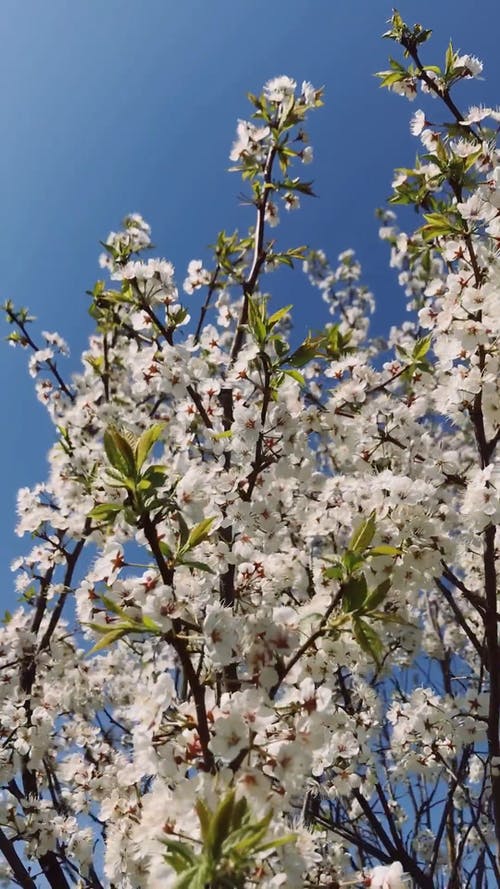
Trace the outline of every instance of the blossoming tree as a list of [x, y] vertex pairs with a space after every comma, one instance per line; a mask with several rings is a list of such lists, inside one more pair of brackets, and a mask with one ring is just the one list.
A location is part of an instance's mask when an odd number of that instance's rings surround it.
[[[322, 104], [322, 91], [282, 76], [267, 83], [261, 96], [251, 96], [252, 120], [239, 122], [230, 160], [249, 188], [256, 218], [248, 233], [218, 234], [211, 268], [191, 261], [181, 302], [169, 261], [147, 258], [151, 230], [138, 214], [107, 238], [101, 262], [106, 277], [90, 293], [94, 328], [79, 376], [65, 381], [58, 357], [67, 349], [58, 334], [32, 336], [28, 312], [5, 303], [12, 341], [31, 352], [30, 370], [56, 429], [47, 482], [19, 492], [19, 533], [30, 533], [34, 546], [15, 566], [21, 606], [5, 618], [0, 634], [1, 768], [0, 848], [6, 885], [132, 889], [335, 886], [358, 880], [374, 887], [493, 887], [500, 879], [500, 667], [495, 562], [495, 523], [500, 516], [495, 450], [499, 437], [498, 324], [500, 217], [499, 156], [495, 141], [500, 112], [480, 106], [461, 112], [452, 97], [454, 84], [480, 74], [481, 62], [449, 47], [442, 67], [420, 60], [430, 31], [406, 25], [395, 11], [387, 35], [402, 51], [382, 77], [382, 85], [413, 100], [420, 89], [426, 109], [415, 112], [411, 126], [424, 148], [414, 168], [397, 170], [392, 201], [422, 211], [416, 232], [400, 233], [393, 212], [383, 213], [382, 230], [409, 301], [410, 320], [392, 330], [385, 346], [367, 336], [373, 296], [360, 284], [360, 268], [350, 250], [332, 267], [323, 252], [280, 246], [268, 230], [312, 188], [299, 171], [313, 157], [304, 127], [308, 114]], [[291, 306], [270, 307], [266, 288], [273, 268], [299, 262], [330, 307], [332, 323], [290, 347]]]

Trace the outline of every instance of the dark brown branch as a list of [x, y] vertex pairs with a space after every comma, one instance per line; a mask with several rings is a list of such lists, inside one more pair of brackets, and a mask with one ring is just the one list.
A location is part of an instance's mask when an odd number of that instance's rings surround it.
[[385, 794], [381, 785], [377, 781], [375, 788], [384, 812], [385, 817], [393, 840], [398, 851], [397, 856], [398, 857], [405, 853], [405, 850], [400, 833], [397, 829], [393, 814], [390, 808]]
[[340, 588], [330, 604], [321, 620], [317, 630], [312, 633], [299, 648], [286, 664], [278, 671], [279, 679], [269, 691], [270, 699], [274, 698], [283, 681], [286, 676], [295, 665], [311, 647], [317, 639], [323, 635], [330, 616], [341, 600], [342, 596], [342, 592]]
[[246, 324], [248, 320], [248, 312], [249, 298], [253, 293], [262, 267], [266, 258], [264, 246], [265, 214], [272, 182], [272, 169], [277, 150], [274, 145], [269, 149], [263, 173], [263, 188], [262, 197], [257, 206], [257, 218], [254, 239], [254, 254], [251, 268], [243, 284], [243, 303], [230, 355], [230, 361], [232, 365], [241, 350], [243, 344]]
[[[205, 690], [193, 666], [186, 643], [177, 635], [182, 625], [181, 620], [174, 620], [174, 629], [165, 634], [165, 639], [174, 649], [179, 659], [185, 678], [189, 685], [194, 699], [197, 718], [198, 733], [203, 754], [204, 765], [207, 771], [214, 771], [214, 758], [209, 748], [210, 736], [207, 713], [205, 703]], [[165, 585], [172, 587], [174, 578], [174, 568], [168, 565], [161, 551], [156, 530], [150, 517], [147, 513], [142, 516], [142, 526], [147, 540]]]
[[271, 398], [271, 370], [268, 357], [265, 353], [261, 353], [260, 357], [262, 362], [264, 372], [263, 393], [263, 398], [260, 415], [261, 427], [257, 440], [255, 450], [255, 455], [252, 464], [253, 469], [248, 478], [248, 485], [243, 497], [246, 501], [250, 501], [258, 478], [261, 472], [266, 466], [271, 465], [263, 457], [265, 433], [264, 432], [264, 427]]
[[202, 307], [198, 323], [194, 337], [194, 342], [195, 344], [199, 342], [205, 319], [214, 292], [216, 288], [217, 280], [220, 270], [218, 263], [215, 269], [208, 284], [208, 290], [204, 305]]
[[86, 538], [91, 528], [91, 521], [87, 518], [84, 528], [84, 535], [80, 541], [76, 544], [74, 550], [67, 557], [67, 566], [63, 582], [64, 590], [60, 595], [57, 604], [53, 610], [50, 618], [48, 626], [39, 644], [39, 651], [45, 650], [48, 646], [55, 629], [60, 619], [67, 597], [69, 588], [71, 587], [73, 575], [79, 558], [84, 548]]
[[179, 658], [184, 675], [189, 685], [194, 700], [197, 717], [197, 728], [203, 755], [204, 766], [207, 771], [212, 772], [215, 770], [214, 758], [212, 753], [209, 748], [210, 738], [210, 734], [208, 726], [208, 720], [205, 702], [205, 689], [195, 671], [186, 645], [183, 640], [179, 639], [173, 631], [166, 636], [167, 641], [170, 642]]
[[450, 607], [458, 623], [475, 649], [482, 662], [485, 653], [483, 647], [467, 623], [460, 609], [455, 601], [452, 593], [447, 588], [440, 578], [434, 576], [434, 581], [439, 590], [441, 591]]
[[[455, 776], [449, 787], [446, 801], [438, 827], [435, 835], [434, 846], [430, 866], [430, 873], [433, 877], [437, 865], [442, 837], [450, 816], [453, 811], [453, 800], [456, 789], [462, 781], [471, 750], [470, 746], [463, 751], [462, 760]], [[455, 862], [449, 864], [456, 864], [456, 856], [455, 855]]]
[[50, 885], [51, 889], [70, 889], [70, 885], [66, 877], [55, 852], [50, 851], [39, 857], [37, 857], [45, 877]]
[[487, 602], [478, 595], [478, 594], [468, 589], [464, 582], [457, 577], [449, 566], [441, 559], [441, 563], [443, 567], [443, 574], [445, 579], [463, 593], [465, 599], [476, 609], [483, 619]]
[[[35, 352], [41, 351], [28, 333], [26, 326], [8, 306], [3, 306], [10, 321], [15, 324], [21, 331], [26, 344]], [[58, 383], [60, 388], [68, 397], [73, 403], [75, 396], [67, 386], [60, 374], [55, 363], [52, 359], [44, 359], [44, 362]]]
[[399, 846], [394, 844], [385, 830], [380, 820], [373, 811], [368, 801], [359, 790], [354, 790], [353, 795], [361, 807], [374, 833], [384, 846], [392, 861], [399, 860], [403, 866], [404, 870], [412, 876], [416, 886], [418, 886], [422, 889], [435, 889], [433, 881], [418, 865], [414, 859], [406, 851], [403, 845]]
[[[500, 651], [496, 616], [497, 612], [497, 583], [495, 563], [495, 529], [494, 525], [489, 525], [484, 532], [484, 545], [483, 558], [486, 604], [485, 633], [490, 681], [487, 736], [490, 764], [495, 757], [496, 764], [500, 763]], [[497, 855], [500, 855], [500, 771], [497, 764], [496, 768], [491, 768], [491, 790], [497, 847]]]
[[406, 50], [415, 63], [417, 67], [421, 79], [433, 94], [441, 99], [452, 114], [457, 124], [461, 125], [464, 132], [468, 132], [477, 142], [482, 143], [482, 139], [480, 135], [475, 132], [470, 125], [463, 125], [464, 117], [456, 105], [452, 100], [448, 89], [442, 90], [439, 87], [428, 74], [421, 61], [414, 42], [403, 34], [401, 38], [401, 44]]
[[337, 834], [348, 842], [358, 847], [361, 851], [384, 864], [391, 864], [394, 860], [392, 856], [385, 852], [365, 838], [360, 836], [353, 830], [349, 830], [347, 826], [349, 823], [347, 817], [345, 823], [339, 824], [318, 814], [315, 818], [315, 822], [333, 833]]
[[32, 878], [15, 850], [13, 842], [7, 838], [2, 828], [0, 828], [0, 851], [11, 868], [13, 876], [18, 884], [24, 889], [37, 889], [35, 881]]

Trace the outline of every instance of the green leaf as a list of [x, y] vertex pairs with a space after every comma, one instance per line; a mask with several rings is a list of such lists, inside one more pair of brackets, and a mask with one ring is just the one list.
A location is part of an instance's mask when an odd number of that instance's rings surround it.
[[175, 852], [170, 852], [164, 855], [165, 861], [175, 870], [176, 874], [183, 874], [187, 870], [188, 866], [184, 858], [180, 855]]
[[200, 543], [206, 539], [209, 535], [210, 528], [216, 516], [212, 516], [203, 520], [192, 529], [189, 534], [186, 545], [186, 550], [190, 550], [196, 547]]
[[[95, 632], [101, 634], [107, 634], [110, 629], [109, 623], [103, 624], [96, 622], [90, 622], [86, 625]], [[116, 624], [113, 625], [116, 627]]]
[[354, 636], [361, 649], [373, 659], [379, 667], [383, 654], [383, 646], [379, 636], [373, 628], [364, 620], [360, 617], [355, 616], [352, 623]]
[[344, 553], [342, 560], [344, 568], [344, 573], [348, 575], [352, 574], [362, 566], [365, 560], [364, 554], [349, 550]]
[[369, 552], [369, 556], [388, 556], [393, 557], [401, 555], [401, 551], [399, 548], [389, 545], [383, 544], [379, 545], [371, 548]]
[[274, 347], [276, 351], [277, 356], [282, 364], [285, 360], [285, 356], [287, 356], [289, 351], [289, 347], [282, 337], [276, 334], [271, 337], [271, 341], [274, 343]]
[[127, 507], [124, 511], [124, 518], [126, 522], [130, 525], [135, 527], [137, 519], [136, 512], [131, 508]]
[[288, 305], [277, 311], [270, 316], [267, 323], [268, 330], [270, 330], [292, 309], [292, 305]]
[[230, 831], [232, 821], [235, 798], [235, 790], [230, 790], [224, 797], [219, 804], [214, 814], [211, 822], [207, 839], [207, 852], [216, 862], [219, 858], [223, 843]]
[[[428, 40], [432, 34], [432, 30], [430, 29], [422, 29], [421, 33], [419, 34], [417, 38], [417, 42], [419, 45], [422, 44]], [[436, 66], [432, 66], [430, 67], [434, 67]], [[439, 68], [438, 71], [439, 73]]]
[[254, 853], [259, 853], [266, 850], [278, 848], [288, 843], [296, 841], [298, 835], [291, 833], [275, 839], [268, 842], [260, 845], [254, 849]]
[[413, 351], [412, 356], [415, 360], [419, 360], [423, 359], [428, 352], [430, 348], [432, 341], [432, 334], [418, 340], [415, 344]]
[[174, 885], [174, 889], [193, 889], [196, 885], [195, 881], [197, 876], [199, 872], [199, 863], [191, 867], [180, 875], [176, 881]]
[[165, 427], [165, 423], [156, 423], [142, 433], [136, 445], [135, 450], [137, 470], [141, 469], [152, 448], [161, 435]]
[[398, 30], [402, 30], [405, 26], [404, 22], [398, 10], [395, 7], [393, 10], [393, 14], [391, 18], [391, 23], [394, 29]]
[[143, 474], [141, 481], [148, 483], [152, 487], [156, 489], [164, 484], [167, 471], [166, 467], [159, 465], [150, 465]]
[[233, 810], [232, 825], [234, 830], [238, 830], [240, 828], [244, 821], [248, 820], [250, 813], [246, 797], [242, 797], [235, 801]]
[[453, 224], [449, 217], [443, 213], [436, 212], [432, 213], [423, 214], [427, 224], [421, 227], [420, 232], [425, 241], [429, 241], [439, 237], [443, 237], [455, 234], [463, 234], [463, 229]]
[[106, 475], [105, 480], [107, 485], [111, 487], [118, 488], [130, 488], [133, 483], [129, 479], [124, 477], [119, 471], [113, 468], [106, 469]]
[[195, 803], [195, 807], [200, 824], [201, 836], [204, 843], [208, 839], [210, 824], [212, 816], [212, 812], [201, 798], [198, 798]]
[[[130, 626], [120, 626], [105, 633], [102, 637], [90, 650], [87, 656], [89, 656], [112, 645], [121, 638], [130, 632]], [[91, 625], [94, 629], [96, 628], [92, 625]]]
[[146, 631], [153, 632], [161, 632], [161, 628], [159, 626], [152, 618], [147, 615], [142, 615], [141, 621], [143, 627]]
[[293, 367], [302, 367], [316, 357], [318, 348], [324, 338], [314, 338], [309, 334], [304, 341], [290, 356], [288, 360]]
[[175, 517], [179, 525], [180, 533], [179, 540], [180, 544], [179, 553], [186, 551], [186, 546], [189, 536], [189, 529], [185, 520], [180, 512], [176, 512]]
[[348, 613], [356, 611], [363, 607], [368, 593], [367, 582], [364, 574], [357, 578], [351, 578], [341, 586], [343, 606], [343, 610]]
[[100, 596], [102, 603], [106, 606], [107, 611], [117, 615], [122, 618], [128, 622], [129, 621], [129, 617], [122, 607], [119, 606], [114, 600], [109, 597], [105, 595]]
[[123, 504], [119, 503], [102, 503], [93, 508], [88, 514], [88, 517], [100, 522], [106, 523], [111, 521], [123, 510]]
[[374, 509], [368, 517], [360, 523], [354, 531], [348, 545], [349, 550], [356, 552], [363, 552], [370, 544], [375, 533], [376, 519], [376, 512]]
[[37, 593], [35, 586], [32, 585], [26, 589], [22, 594], [21, 599], [26, 602], [32, 602], [35, 597], [36, 597]]
[[[223, 855], [236, 855], [239, 857], [248, 857], [249, 852], [255, 850], [267, 833], [272, 819], [272, 812], [270, 812], [263, 818], [254, 824], [249, 822], [240, 828], [231, 832], [224, 843], [222, 849]], [[233, 824], [234, 822], [234, 813], [233, 815]]]
[[216, 887], [219, 882], [218, 880], [216, 884], [213, 880], [215, 874], [213, 864], [202, 858], [198, 866], [197, 872], [191, 883], [191, 889], [211, 889], [211, 887]]
[[242, 852], [249, 850], [247, 844], [250, 839], [250, 847], [256, 834], [261, 830], [254, 825], [248, 822], [237, 829], [231, 831], [223, 844], [221, 854], [223, 856], [235, 856], [242, 857]]
[[380, 621], [384, 623], [393, 623], [398, 625], [411, 627], [416, 626], [410, 622], [400, 616], [391, 612], [379, 611], [374, 610], [370, 612], [370, 619]]
[[247, 837], [233, 843], [233, 837], [232, 833], [223, 846], [223, 853], [229, 855], [234, 854], [240, 857], [247, 857], [250, 852], [254, 852], [256, 847], [268, 832], [268, 825], [258, 829], [252, 826], [242, 830], [247, 832]]
[[248, 327], [258, 345], [262, 346], [266, 339], [267, 330], [263, 318], [262, 308], [250, 295], [248, 298]]
[[380, 87], [388, 87], [392, 85], [405, 79], [407, 75], [406, 76], [406, 72], [385, 71], [376, 73], [375, 75], [381, 79]]
[[167, 543], [163, 541], [159, 541], [159, 545], [161, 553], [169, 559], [171, 559], [173, 555], [173, 552], [171, 548]]
[[445, 75], [448, 76], [451, 72], [453, 68], [456, 55], [452, 43], [450, 39], [445, 55]]
[[295, 380], [300, 386], [305, 386], [305, 379], [299, 371], [295, 369], [285, 369], [281, 372], [287, 376], [288, 376]]
[[392, 583], [392, 578], [387, 578], [371, 591], [367, 597], [364, 604], [364, 610], [367, 611], [378, 607], [386, 598]]
[[281, 265], [285, 265], [289, 267], [289, 268], [293, 268], [293, 262], [291, 258], [286, 254], [268, 254], [268, 261], [272, 261], [273, 263], [277, 263]]
[[177, 840], [169, 838], [162, 838], [161, 843], [167, 847], [169, 854], [174, 853], [176, 856], [180, 856], [184, 861], [185, 865], [184, 869], [195, 864], [197, 857], [191, 847], [187, 844]]
[[136, 475], [136, 469], [134, 453], [131, 446], [125, 437], [114, 427], [109, 427], [104, 434], [104, 448], [109, 461], [114, 468], [125, 478], [134, 479]]
[[345, 571], [343, 566], [338, 564], [327, 568], [323, 569], [323, 576], [328, 579], [336, 579], [340, 580], [344, 577]]
[[208, 573], [215, 575], [216, 573], [210, 566], [203, 562], [192, 560], [188, 560], [182, 559], [177, 563], [183, 566], [194, 570], [195, 569]]

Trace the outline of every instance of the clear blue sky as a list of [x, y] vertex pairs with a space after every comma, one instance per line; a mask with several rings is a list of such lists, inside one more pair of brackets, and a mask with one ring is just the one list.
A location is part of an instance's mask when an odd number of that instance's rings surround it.
[[[285, 73], [326, 87], [326, 106], [311, 117], [310, 131], [316, 155], [311, 171], [319, 198], [308, 201], [278, 233], [286, 245], [305, 243], [325, 249], [332, 258], [351, 245], [362, 259], [365, 280], [378, 298], [377, 332], [403, 316], [403, 300], [387, 263], [387, 247], [379, 242], [373, 210], [388, 197], [393, 167], [412, 163], [417, 146], [407, 127], [413, 108], [403, 100], [380, 90], [372, 72], [385, 68], [387, 55], [396, 48], [380, 39], [392, 6], [383, 0], [191, 0], [1, 0], [0, 13], [1, 42], [0, 83], [2, 134], [0, 141], [1, 211], [1, 297], [30, 307], [39, 320], [39, 329], [58, 330], [73, 348], [67, 371], [75, 368], [90, 329], [85, 292], [100, 274], [97, 264], [98, 242], [129, 212], [140, 211], [152, 225], [157, 252], [174, 262], [181, 284], [189, 259], [203, 257], [219, 229], [243, 228], [252, 221], [248, 209], [238, 207], [239, 177], [226, 172], [237, 117], [247, 117], [246, 91], [258, 91], [267, 78]], [[50, 425], [35, 398], [22, 354], [0, 345], [0, 411], [5, 424], [0, 447], [3, 477], [0, 525], [0, 609], [13, 606], [9, 562], [30, 543], [13, 537], [15, 490], [46, 478], [46, 452], [52, 440]], [[439, 63], [450, 35], [459, 49], [478, 55], [485, 61], [484, 84], [462, 85], [463, 104], [497, 101], [499, 0], [480, 0], [473, 11], [469, 0], [401, 0], [398, 7], [404, 17], [435, 29], [425, 57]], [[279, 278], [278, 304], [295, 303], [298, 330], [319, 325], [324, 316], [320, 302], [299, 273]]]

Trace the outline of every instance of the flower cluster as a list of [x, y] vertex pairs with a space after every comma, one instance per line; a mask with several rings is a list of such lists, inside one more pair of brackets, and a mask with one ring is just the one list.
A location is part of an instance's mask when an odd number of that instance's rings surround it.
[[[133, 889], [331, 887], [353, 882], [379, 889], [470, 885], [486, 889], [499, 874], [494, 849], [500, 838], [500, 652], [496, 629], [495, 525], [500, 520], [498, 340], [500, 161], [494, 134], [470, 114], [438, 127], [417, 111], [411, 127], [426, 151], [413, 170], [397, 170], [393, 203], [413, 203], [425, 216], [416, 233], [400, 233], [393, 212], [383, 214], [382, 229], [413, 319], [390, 331], [387, 344], [368, 339], [368, 317], [375, 306], [352, 250], [342, 252], [334, 269], [323, 251], [279, 247], [266, 231], [278, 221], [278, 199], [290, 209], [313, 190], [293, 168], [312, 159], [303, 121], [321, 102], [321, 90], [280, 75], [252, 97], [253, 120], [240, 122], [230, 158], [250, 186], [255, 217], [247, 235], [219, 233], [212, 264], [191, 260], [184, 284], [193, 315], [198, 291], [205, 291], [196, 328], [180, 300], [171, 262], [142, 257], [151, 244], [149, 226], [136, 213], [107, 238], [100, 264], [110, 275], [92, 290], [91, 314], [96, 323], [78, 375], [65, 384], [56, 360], [67, 349], [57, 335], [45, 334], [42, 348], [30, 337], [28, 312], [4, 306], [15, 331], [10, 338], [31, 351], [30, 368], [57, 431], [46, 482], [18, 493], [18, 534], [30, 534], [34, 545], [14, 566], [22, 605], [0, 628], [0, 774], [0, 846], [10, 867], [8, 879], [23, 886]], [[481, 73], [477, 59], [448, 50], [444, 69], [420, 64], [419, 50], [431, 32], [408, 28], [395, 12], [390, 35], [414, 61], [411, 70], [394, 62], [384, 84], [411, 97], [419, 83], [445, 101], [454, 82]], [[275, 306], [263, 286], [266, 272], [297, 259], [330, 308], [331, 322], [292, 346], [289, 306]]]

